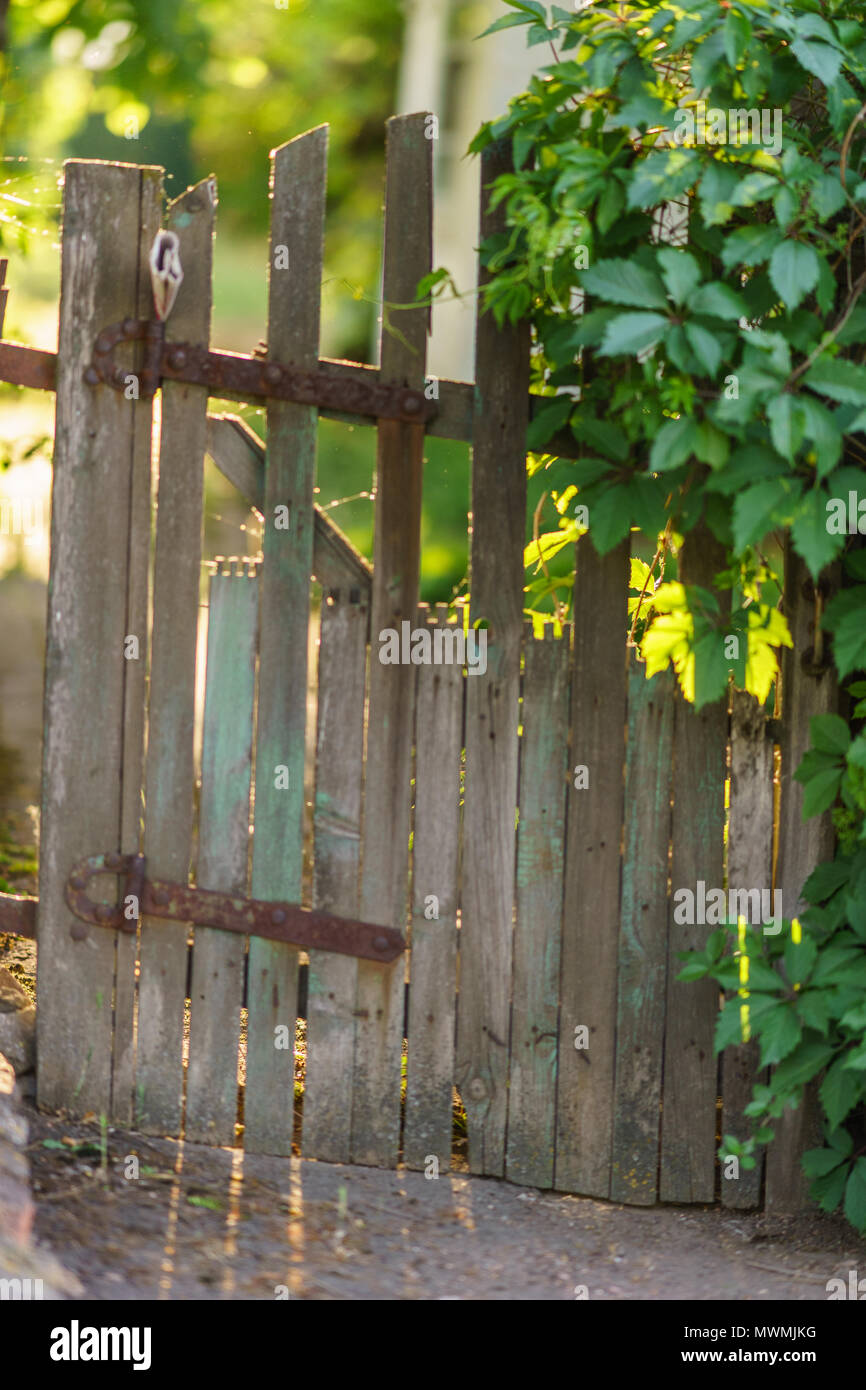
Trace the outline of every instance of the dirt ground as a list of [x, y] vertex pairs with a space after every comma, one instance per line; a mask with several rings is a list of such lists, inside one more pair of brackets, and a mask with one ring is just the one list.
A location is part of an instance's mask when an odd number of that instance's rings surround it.
[[99, 1124], [70, 1123], [38, 1113], [28, 1104], [33, 1187], [37, 1210], [36, 1235], [82, 1283], [86, 1299], [521, 1300], [802, 1300], [825, 1299], [828, 1279], [866, 1265], [866, 1242], [858, 1241], [843, 1220], [818, 1216], [781, 1221], [705, 1208], [628, 1208], [590, 1199], [548, 1193], [455, 1173], [428, 1180], [423, 1173], [331, 1165], [309, 1160], [270, 1158], [108, 1130], [103, 1171]]

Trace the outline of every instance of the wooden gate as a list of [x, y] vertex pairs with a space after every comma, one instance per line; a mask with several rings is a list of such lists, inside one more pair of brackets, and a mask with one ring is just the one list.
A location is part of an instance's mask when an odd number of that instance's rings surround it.
[[[773, 740], [750, 697], [695, 714], [664, 674], [648, 682], [625, 641], [629, 543], [603, 558], [580, 542], [573, 626], [536, 638], [524, 621], [525, 433], [531, 414], [528, 331], [478, 315], [475, 383], [440, 381], [426, 392], [427, 309], [392, 307], [377, 368], [318, 357], [327, 135], [320, 127], [273, 153], [267, 359], [208, 354], [216, 186], [207, 179], [162, 210], [161, 169], [83, 161], [66, 164], [59, 350], [55, 360], [4, 344], [0, 376], [57, 389], [38, 936], [39, 1104], [215, 1144], [236, 1143], [240, 1083], [245, 1147], [376, 1165], [450, 1166], [455, 1086], [465, 1111], [470, 1171], [627, 1202], [759, 1202], [761, 1169], [724, 1183], [715, 1156], [720, 1132], [741, 1133], [756, 1062], [750, 1045], [720, 1066], [712, 1051], [717, 990], [676, 981], [678, 950], [701, 944], [706, 929], [674, 923], [670, 884], [770, 887], [774, 854], [788, 916], [827, 833], [802, 826], [795, 769], [810, 714], [832, 707], [836, 691], [790, 658], [783, 672], [780, 833], [773, 847]], [[88, 926], [69, 909], [69, 873], [89, 855], [145, 856], [147, 878], [280, 905], [301, 903], [311, 575], [322, 585], [314, 780], [314, 909], [404, 933], [410, 948], [391, 964], [272, 939], [147, 915], [117, 931], [117, 877], [104, 879], [102, 919]], [[485, 664], [423, 658], [459, 649], [464, 615], [418, 605], [424, 433], [473, 443], [469, 632], [484, 632]], [[422, 113], [388, 122], [383, 300], [404, 307], [431, 266], [431, 147]], [[377, 427], [374, 566], [369, 567], [313, 504], [318, 415]], [[207, 452], [265, 520], [261, 561], [210, 567], [200, 799], [194, 805], [196, 660], [200, 597], [203, 462]], [[767, 1160], [767, 1200], [780, 1211], [800, 1204], [798, 1156], [810, 1118], [788, 1114]], [[165, 343], [153, 316], [148, 258], [160, 228], [176, 235], [183, 277]], [[208, 415], [208, 396], [267, 400], [267, 447], [236, 419]], [[681, 564], [691, 583], [707, 583], [723, 560], [705, 535], [688, 542]], [[813, 617], [801, 571], [792, 560], [786, 602], [795, 645]], [[306, 1016], [302, 1125], [297, 1124], [295, 1038], [298, 1012]], [[382, 633], [393, 631], [416, 658], [383, 662]], [[482, 187], [508, 164], [497, 145], [482, 158]], [[156, 497], [153, 396], [162, 383]], [[483, 197], [482, 236], [499, 225]], [[549, 447], [567, 458], [578, 452], [570, 437]]]

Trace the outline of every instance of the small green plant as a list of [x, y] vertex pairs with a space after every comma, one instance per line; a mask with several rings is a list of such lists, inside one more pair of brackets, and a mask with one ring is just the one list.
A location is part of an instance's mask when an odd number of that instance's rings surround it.
[[[778, 937], [740, 922], [734, 935], [724, 927], [711, 934], [705, 950], [679, 953], [685, 964], [679, 976], [683, 981], [712, 977], [730, 995], [717, 1019], [715, 1051], [756, 1038], [759, 1044], [761, 1066], [774, 1066], [767, 1084], [758, 1085], [744, 1113], [754, 1122], [754, 1132], [743, 1141], [725, 1134], [719, 1157], [736, 1156], [744, 1168], [754, 1167], [756, 1148], [774, 1139], [773, 1123], [787, 1106], [800, 1105], [806, 1085], [820, 1079], [818, 1093], [823, 1113], [825, 1145], [804, 1154], [804, 1168], [811, 1181], [810, 1194], [826, 1212], [842, 1206], [847, 1219], [860, 1231], [866, 1231], [866, 1133], [855, 1118], [866, 1102], [866, 732], [853, 737], [843, 718], [830, 714], [811, 719], [811, 746], [795, 775], [804, 787], [805, 816], [818, 815], [831, 808], [840, 834], [840, 851], [834, 861], [819, 865], [806, 882], [804, 893], [812, 905], [801, 919], [787, 921]], [[866, 682], [852, 686], [854, 695], [866, 694]]]

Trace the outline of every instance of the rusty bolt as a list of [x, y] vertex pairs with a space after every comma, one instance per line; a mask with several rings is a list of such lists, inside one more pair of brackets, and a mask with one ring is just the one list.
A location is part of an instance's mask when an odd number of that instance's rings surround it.
[[74, 922], [70, 928], [70, 937], [76, 941], [82, 941], [86, 939], [88, 935], [88, 928], [84, 923]]
[[73, 889], [80, 890], [86, 887], [87, 879], [83, 874], [75, 874], [70, 879], [70, 884]]
[[181, 369], [186, 365], [187, 355], [185, 351], [181, 348], [175, 348], [170, 351], [168, 360], [170, 365], [174, 368]]
[[421, 401], [417, 395], [410, 395], [403, 398], [403, 409], [406, 414], [417, 414], [421, 408]]
[[99, 383], [101, 379], [100, 375], [94, 366], [90, 365], [86, 370], [84, 376], [85, 382], [89, 385], [93, 386]]
[[277, 925], [282, 924], [285, 920], [285, 914], [284, 910], [278, 908], [271, 912], [271, 919], [272, 923]]
[[99, 904], [96, 909], [96, 914], [98, 919], [103, 922], [107, 921], [113, 917], [116, 909], [112, 906], [108, 904]]
[[138, 334], [140, 326], [138, 320], [131, 318], [126, 318], [123, 322], [122, 329], [125, 336], [130, 338], [134, 337]]
[[383, 952], [387, 950], [389, 944], [387, 938], [380, 935], [373, 939], [373, 948], [379, 952]]
[[113, 346], [112, 336], [107, 333], [100, 333], [95, 342], [95, 349], [97, 353], [104, 354], [110, 352]]
[[275, 385], [280, 381], [282, 374], [281, 369], [278, 364], [270, 363], [264, 367], [262, 375], [264, 379], [268, 384]]
[[111, 852], [105, 856], [105, 866], [110, 869], [115, 869], [121, 864], [121, 856], [115, 852]]

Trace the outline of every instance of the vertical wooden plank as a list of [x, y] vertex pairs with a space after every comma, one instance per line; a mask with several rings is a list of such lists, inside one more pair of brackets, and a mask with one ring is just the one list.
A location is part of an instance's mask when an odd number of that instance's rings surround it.
[[[318, 708], [314, 818], [314, 907], [351, 917], [358, 918], [361, 810], [366, 662], [369, 603], [359, 590], [349, 584], [323, 595], [318, 666]], [[358, 960], [328, 952], [311, 951], [309, 963], [302, 1144], [304, 1156], [331, 1162], [349, 1162], [351, 1150], [351, 1112], [355, 1037], [355, 1012]]]
[[525, 661], [521, 723], [516, 892], [517, 911], [514, 940], [514, 974], [506, 1169], [509, 1180], [539, 1187], [552, 1187], [554, 1172], [561, 932], [563, 907], [564, 836], [568, 762], [568, 676], [570, 628], [566, 626], [561, 637], [555, 640], [552, 623], [546, 623], [543, 641], [534, 640], [530, 623], [524, 634]]
[[[768, 736], [763, 709], [754, 696], [735, 689], [732, 699], [731, 732], [730, 804], [728, 834], [728, 885], [729, 889], [770, 888], [772, 880], [773, 805], [773, 742]], [[754, 1083], [766, 1080], [766, 1070], [759, 1070], [759, 1052], [756, 1040], [740, 1046], [726, 1049], [722, 1056], [722, 1132], [744, 1140], [751, 1131], [751, 1124], [742, 1113], [752, 1098]], [[739, 1210], [759, 1206], [763, 1166], [763, 1151], [759, 1149], [757, 1166], [749, 1171], [741, 1168], [736, 1180], [722, 1177], [721, 1198], [723, 1206]]]
[[[361, 917], [365, 920], [405, 928], [408, 903], [408, 844], [410, 821], [410, 790], [415, 670], [409, 665], [383, 665], [379, 659], [379, 633], [414, 618], [418, 596], [423, 445], [423, 427], [380, 420], [378, 434], [369, 704], [362, 865]], [[385, 222], [383, 256], [383, 298], [385, 303], [380, 350], [382, 379], [420, 388], [424, 381], [429, 310], [390, 310], [388, 305], [410, 303], [416, 296], [417, 284], [432, 266], [432, 142], [425, 137], [425, 113], [391, 118], [387, 125]], [[394, 1167], [398, 1154], [400, 1114], [400, 1069], [403, 1026], [405, 961], [401, 958], [390, 967], [359, 961], [351, 1154], [355, 1162]], [[400, 336], [388, 331], [389, 322]]]
[[[555, 1186], [559, 1189], [605, 1198], [610, 1195], [616, 1041], [615, 1036], [619, 940], [627, 682], [626, 643], [629, 542], [624, 542], [603, 558], [597, 555], [588, 536], [578, 544], [574, 616], [574, 646], [570, 725], [570, 758], [561, 968]], [[586, 1027], [589, 1048], [574, 1045], [584, 1040], [574, 1030]]]
[[[415, 808], [412, 868], [413, 898], [407, 1082], [403, 1151], [407, 1166], [422, 1169], [430, 1156], [438, 1158], [440, 1170], [450, 1167], [455, 1042], [460, 773], [465, 679], [461, 666], [442, 664], [418, 668], [415, 738]], [[448, 605], [436, 605], [434, 628], [454, 632], [456, 625], [448, 623]], [[425, 623], [428, 610], [419, 608], [418, 627]]]
[[[523, 603], [526, 484], [525, 465], [529, 360], [528, 325], [497, 326], [491, 314], [479, 314], [477, 323], [470, 582], [470, 625], [487, 620], [487, 672], [467, 680], [466, 781], [464, 800], [464, 846], [456, 1077], [467, 1115], [470, 1171], [501, 1175], [504, 1169], [511, 983], [517, 789], [519, 669]], [[481, 164], [482, 196], [481, 238], [491, 235], [503, 228], [503, 209], [489, 210], [486, 188], [495, 177], [512, 167], [510, 144], [498, 141], [483, 152]]]
[[[231, 563], [210, 578], [197, 870], [196, 882], [199, 887], [244, 896], [247, 890], [254, 699], [258, 612], [257, 572], [237, 562], [236, 574]], [[196, 927], [193, 950], [185, 1138], [215, 1145], [234, 1144], [237, 1109], [237, 1069], [246, 939], [240, 934]]]
[[[794, 552], [789, 538], [786, 544], [784, 608], [793, 641], [793, 649], [783, 648], [781, 679], [782, 702], [781, 789], [775, 888], [781, 890], [783, 916], [790, 920], [806, 907], [802, 897], [802, 886], [817, 863], [832, 855], [834, 839], [830, 814], [802, 821], [803, 786], [792, 778], [810, 742], [809, 723], [812, 716], [837, 710], [838, 686], [831, 660], [821, 675], [813, 675], [802, 664], [809, 661], [815, 639], [815, 603], [813, 586], [804, 563]], [[820, 1142], [819, 1108], [815, 1087], [809, 1087], [798, 1110], [787, 1110], [773, 1125], [776, 1134], [766, 1156], [766, 1211], [785, 1215], [800, 1210], [807, 1204], [808, 1182], [801, 1171], [801, 1152]], [[834, 567], [824, 575], [830, 594], [838, 584], [838, 575]]]
[[[187, 882], [190, 866], [193, 820], [195, 676], [200, 580], [203, 476], [208, 388], [167, 381], [163, 385], [153, 602], [154, 606], [148, 717], [144, 846], [151, 876]], [[141, 1129], [168, 1134], [179, 1134], [182, 1116], [184, 1011], [187, 971], [187, 932], [184, 924], [146, 917], [141, 922], [138, 1039], [135, 1088], [136, 1121]], [[210, 327], [212, 253], [216, 200], [216, 183], [208, 178], [185, 192], [168, 207], [167, 226], [178, 234], [184, 277], [170, 321], [168, 337], [208, 346]]]
[[131, 614], [137, 615], [136, 589], [129, 581], [131, 535], [141, 483], [141, 407], [106, 385], [89, 386], [83, 379], [100, 329], [127, 316], [139, 305], [147, 283], [152, 214], [160, 194], [162, 170], [92, 161], [69, 161], [65, 167], [64, 209], [45, 691], [38, 936], [39, 940], [38, 1097], [41, 1106], [77, 1113], [110, 1111], [115, 934], [78, 923], [66, 906], [63, 889], [72, 864], [81, 857], [120, 848], [124, 809], [141, 793], [134, 761], [123, 783], [123, 716], [128, 685], [130, 708], [135, 705], [139, 671], [131, 675], [123, 650]]
[[[670, 1202], [712, 1202], [715, 1189], [718, 1064], [713, 1045], [719, 993], [714, 981], [684, 982], [676, 979], [682, 965], [677, 952], [704, 948], [712, 926], [677, 924], [671, 909], [669, 918], [665, 1036], [664, 1041], [662, 1132], [659, 1199]], [[676, 691], [674, 723], [674, 800], [672, 820], [671, 890], [688, 889], [694, 893], [699, 879], [710, 888], [724, 888], [724, 793], [728, 723], [727, 696], [697, 711]], [[725, 567], [725, 551], [703, 524], [688, 539], [680, 552], [679, 573], [682, 582], [711, 589], [714, 576]]]
[[[149, 647], [149, 580], [151, 545], [151, 463], [153, 416], [152, 398], [144, 398], [136, 406], [128, 555], [127, 634], [138, 636], [140, 658], [126, 663], [123, 721], [123, 764], [121, 802], [121, 853], [137, 853], [142, 849], [144, 748]], [[139, 934], [116, 934], [116, 961], [112, 1114], [116, 1122], [131, 1125], [134, 1113], [136, 968]], [[141, 222], [143, 248], [149, 249], [159, 229], [162, 212], [162, 180], [144, 180], [142, 185]], [[141, 274], [136, 317], [149, 318], [154, 313], [150, 275]]]
[[[263, 536], [263, 562], [260, 586], [261, 615], [252, 890], [256, 899], [301, 900], [307, 683], [307, 638], [313, 546], [313, 500], [318, 416], [315, 407], [275, 401], [268, 407]], [[312, 369], [318, 361], [328, 129], [322, 126], [285, 144], [273, 152], [268, 331], [270, 356]], [[298, 980], [298, 950], [287, 944], [252, 938], [249, 952], [247, 1061], [245, 1100], [245, 1148], [284, 1155], [291, 1152], [293, 1121], [294, 1050], [275, 1046], [275, 1029], [286, 1026], [294, 1044]]]
[[674, 691], [673, 674], [668, 670], [647, 681], [644, 667], [635, 660], [629, 675], [628, 700], [629, 715], [625, 799], [625, 847], [622, 888], [611, 1199], [646, 1206], [656, 1201], [667, 954], [667, 890], [671, 808], [671, 773]]

